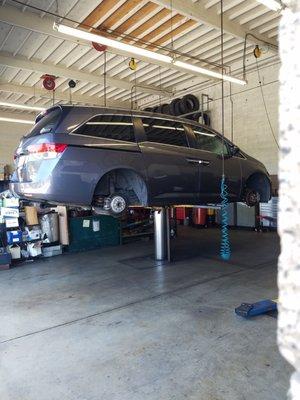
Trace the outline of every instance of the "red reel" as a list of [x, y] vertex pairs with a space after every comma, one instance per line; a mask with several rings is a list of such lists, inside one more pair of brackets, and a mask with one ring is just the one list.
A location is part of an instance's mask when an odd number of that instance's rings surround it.
[[41, 77], [43, 80], [43, 86], [46, 90], [53, 91], [55, 88], [55, 79], [56, 77], [52, 75], [48, 75], [46, 74]]
[[103, 52], [107, 50], [107, 46], [94, 42], [92, 42], [92, 45], [95, 50], [101, 52]]

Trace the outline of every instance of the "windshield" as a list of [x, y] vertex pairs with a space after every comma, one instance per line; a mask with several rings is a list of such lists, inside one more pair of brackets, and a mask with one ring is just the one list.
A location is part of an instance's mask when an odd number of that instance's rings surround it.
[[60, 107], [56, 107], [56, 108], [48, 110], [38, 115], [36, 119], [36, 123], [32, 129], [26, 137], [31, 137], [46, 133], [53, 132], [54, 132], [55, 129], [59, 121], [61, 114], [62, 111]]

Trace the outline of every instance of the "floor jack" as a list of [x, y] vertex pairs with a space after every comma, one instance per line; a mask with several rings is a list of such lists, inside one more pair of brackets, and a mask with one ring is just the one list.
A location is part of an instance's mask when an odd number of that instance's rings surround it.
[[272, 315], [277, 312], [277, 300], [263, 300], [258, 302], [250, 304], [251, 303], [242, 303], [239, 307], [235, 308], [235, 313], [240, 316], [246, 318], [261, 315], [263, 314], [272, 313]]

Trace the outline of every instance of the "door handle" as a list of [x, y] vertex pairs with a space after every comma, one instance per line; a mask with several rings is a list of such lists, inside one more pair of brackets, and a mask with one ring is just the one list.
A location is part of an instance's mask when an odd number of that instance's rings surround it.
[[199, 164], [199, 160], [195, 159], [188, 159], [186, 160], [190, 163]]
[[199, 164], [202, 165], [208, 165], [206, 166], [210, 165], [210, 161], [204, 160], [199, 160]]
[[186, 160], [190, 163], [193, 163], [202, 165], [206, 165], [206, 166], [210, 164], [210, 161], [198, 159], [188, 159]]

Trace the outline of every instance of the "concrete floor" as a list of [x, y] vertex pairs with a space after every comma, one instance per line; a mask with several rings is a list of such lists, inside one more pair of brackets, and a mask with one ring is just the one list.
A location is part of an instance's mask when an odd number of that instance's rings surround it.
[[118, 247], [56, 257], [0, 272], [1, 305], [0, 310], [0, 400], [167, 400], [171, 399], [216, 400], [281, 400], [285, 398], [291, 370], [278, 353], [276, 342], [276, 318], [264, 316], [251, 320], [245, 320], [234, 315], [234, 308], [242, 302], [252, 302], [266, 298], [277, 298], [276, 261], [279, 249], [278, 237], [275, 233], [257, 233], [245, 231], [231, 231], [233, 258], [227, 264], [218, 258], [219, 230], [199, 230], [181, 227], [178, 238], [172, 242], [174, 263], [165, 267], [155, 268], [152, 261], [153, 242], [137, 242]]

